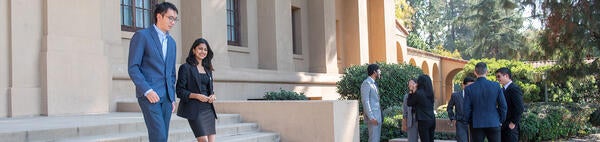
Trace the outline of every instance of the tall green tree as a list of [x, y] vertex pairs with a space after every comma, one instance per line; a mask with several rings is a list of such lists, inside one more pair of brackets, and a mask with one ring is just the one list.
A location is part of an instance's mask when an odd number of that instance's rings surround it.
[[532, 5], [536, 8], [541, 7], [542, 10], [534, 10], [532, 15], [536, 15], [541, 19], [544, 26], [541, 38], [541, 46], [545, 52], [547, 59], [557, 59], [558, 65], [551, 73], [555, 80], [563, 80], [570, 77], [581, 78], [587, 75], [596, 75], [597, 80], [599, 78], [600, 64], [598, 58], [600, 54], [600, 1], [596, 0], [527, 0], [522, 3]]
[[523, 27], [523, 18], [522, 14], [523, 9], [519, 7], [516, 3], [510, 0], [481, 0], [472, 5], [469, 10], [468, 21], [474, 32], [473, 43], [465, 52], [472, 58], [492, 58], [515, 59], [520, 59], [522, 56], [522, 51], [526, 48], [527, 44], [524, 44]]

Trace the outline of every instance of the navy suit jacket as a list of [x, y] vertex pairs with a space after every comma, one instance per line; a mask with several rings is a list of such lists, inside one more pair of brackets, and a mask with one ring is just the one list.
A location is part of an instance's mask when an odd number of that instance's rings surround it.
[[466, 120], [470, 123], [473, 128], [480, 128], [499, 127], [506, 117], [507, 106], [503, 92], [503, 90], [497, 82], [493, 82], [488, 80], [484, 77], [480, 77], [472, 84], [468, 86], [463, 90], [465, 91], [464, 106], [463, 104]]
[[517, 124], [519, 124], [521, 119], [522, 114], [524, 110], [523, 101], [522, 91], [518, 85], [513, 82], [508, 85], [508, 86], [504, 91], [505, 96], [507, 103], [507, 109], [508, 107], [506, 122], [507, 124], [511, 122]]
[[171, 36], [167, 36], [167, 48], [166, 59], [163, 61], [162, 46], [159, 41], [158, 34], [152, 25], [151, 26], [147, 28], [137, 31], [133, 36], [130, 43], [128, 65], [128, 71], [129, 75], [136, 87], [136, 98], [144, 97], [144, 93], [150, 89], [152, 89], [157, 93], [159, 97], [164, 97], [169, 98], [173, 103], [175, 100], [175, 80], [176, 76], [175, 72], [176, 54], [176, 45], [175, 41]]

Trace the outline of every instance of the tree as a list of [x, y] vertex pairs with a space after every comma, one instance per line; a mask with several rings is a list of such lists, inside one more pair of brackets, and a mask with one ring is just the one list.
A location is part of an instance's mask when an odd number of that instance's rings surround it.
[[520, 59], [522, 56], [522, 51], [528, 46], [524, 42], [523, 32], [521, 32], [523, 25], [523, 18], [521, 14], [523, 9], [509, 0], [480, 0], [473, 5], [469, 10], [469, 14], [467, 15], [468, 23], [471, 25], [474, 32], [473, 43], [465, 52], [473, 58], [489, 58]]
[[402, 25], [409, 29], [412, 29], [412, 24], [411, 17], [414, 15], [415, 11], [407, 2], [406, 0], [395, 0], [395, 14], [396, 18], [400, 20]]
[[[600, 64], [598, 58], [600, 55], [600, 22], [600, 1], [594, 0], [543, 0], [541, 4], [542, 11], [533, 10], [531, 15], [536, 15], [536, 18], [540, 18], [544, 26], [543, 32], [541, 38], [541, 44], [547, 59], [557, 59], [557, 66], [550, 73], [554, 80], [563, 80], [569, 77], [581, 78], [587, 75], [596, 75], [596, 79], [600, 79], [598, 72], [600, 72]], [[531, 5], [535, 8], [539, 7], [539, 1], [531, 0], [527, 0], [522, 3]], [[595, 60], [590, 63], [589, 60]]]

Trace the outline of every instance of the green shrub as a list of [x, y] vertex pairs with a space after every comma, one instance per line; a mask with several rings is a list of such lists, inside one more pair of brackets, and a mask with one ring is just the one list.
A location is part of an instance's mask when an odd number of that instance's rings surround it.
[[572, 103], [569, 104], [565, 103], [532, 103], [528, 105], [528, 110], [523, 114], [521, 124], [521, 139], [525, 141], [542, 141], [566, 139], [575, 136], [579, 136], [588, 135], [591, 130], [590, 124], [586, 122], [592, 111], [589, 105], [583, 105]]
[[381, 140], [383, 141], [387, 141], [391, 139], [402, 137], [406, 137], [406, 134], [402, 133], [401, 129], [402, 127], [402, 104], [400, 103], [399, 105], [388, 107], [389, 108], [383, 110], [382, 114], [384, 118], [383, 121], [382, 129], [381, 134]]
[[305, 93], [299, 93], [291, 91], [283, 90], [281, 88], [279, 92], [266, 92], [264, 96], [262, 97], [266, 100], [307, 100], [307, 97], [303, 94]]
[[[453, 81], [456, 84], [460, 84], [463, 78], [467, 76], [474, 77], [473, 72], [475, 63], [484, 62], [488, 64], [489, 73], [487, 77], [489, 80], [496, 81], [494, 72], [501, 67], [507, 67], [511, 69], [515, 83], [520, 86], [523, 91], [523, 98], [525, 102], [540, 102], [544, 101], [546, 91], [548, 96], [548, 100], [552, 102], [574, 103], [600, 103], [600, 76], [597, 74], [584, 75], [578, 78], [570, 77], [561, 77], [560, 75], [552, 74], [556, 70], [560, 70], [560, 66], [544, 66], [535, 68], [531, 65], [520, 61], [488, 59], [479, 59], [481, 60], [472, 59], [465, 66], [463, 70], [457, 74]], [[545, 72], [549, 72], [546, 79], [542, 77]]]
[[596, 109], [590, 116], [589, 122], [593, 125], [596, 126], [600, 126], [600, 109]]
[[523, 62], [519, 61], [505, 60], [498, 60], [491, 58], [493, 59], [481, 59], [479, 60], [475, 59], [471, 59], [468, 64], [466, 64], [462, 71], [457, 74], [453, 82], [460, 84], [466, 76], [475, 77], [473, 73], [475, 66], [478, 62], [483, 62], [487, 64], [488, 70], [487, 79], [491, 81], [497, 81], [496, 77], [494, 72], [498, 69], [503, 67], [507, 67], [511, 70], [512, 74], [513, 81], [520, 86], [524, 94], [523, 98], [525, 102], [536, 102], [543, 101], [544, 97], [540, 95], [541, 87], [536, 84], [536, 83], [541, 81], [541, 77], [540, 70], [534, 68], [531, 64], [527, 64]]
[[[414, 78], [422, 74], [422, 70], [414, 66], [402, 63], [403, 64], [398, 64], [376, 63], [379, 65], [382, 72], [382, 78], [377, 80], [380, 98], [380, 103], [382, 110], [386, 109], [389, 107], [401, 104], [403, 97], [408, 91], [407, 83], [409, 79]], [[341, 96], [339, 100], [359, 100], [359, 110], [362, 115], [362, 106], [360, 100], [360, 87], [362, 83], [367, 77], [367, 69], [368, 63], [363, 65], [356, 65], [346, 68], [341, 80], [336, 83], [337, 91]]]
[[440, 119], [449, 119], [449, 116], [447, 110], [447, 104], [439, 106], [438, 106], [437, 110], [436, 108], [435, 118]]
[[[406, 134], [402, 133], [401, 128], [402, 111], [401, 107], [404, 95], [408, 92], [407, 84], [408, 80], [422, 74], [422, 69], [406, 64], [398, 64], [376, 63], [379, 65], [382, 72], [382, 78], [377, 80], [380, 98], [380, 104], [384, 114], [382, 129], [382, 140], [385, 140], [402, 137], [406, 137]], [[367, 77], [367, 68], [368, 64], [356, 65], [346, 68], [341, 80], [337, 82], [337, 93], [341, 94], [340, 100], [359, 100], [359, 111], [362, 116], [362, 106], [360, 98], [360, 87], [362, 83]], [[360, 120], [360, 136], [361, 141], [366, 141], [368, 137], [368, 131], [366, 125], [364, 124], [364, 120]]]

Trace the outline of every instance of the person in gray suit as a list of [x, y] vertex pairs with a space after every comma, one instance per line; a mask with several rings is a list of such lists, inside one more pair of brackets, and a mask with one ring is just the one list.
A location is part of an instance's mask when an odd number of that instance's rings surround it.
[[[460, 91], [452, 94], [451, 98], [448, 103], [447, 109], [448, 115], [451, 121], [451, 127], [453, 124], [456, 128], [456, 138], [457, 142], [468, 142], [469, 140], [468, 127], [468, 123], [464, 118], [463, 106], [464, 98], [464, 91]], [[475, 79], [471, 77], [466, 77], [463, 81], [462, 87], [463, 89], [468, 86], [474, 82], [475, 82]]]
[[404, 120], [403, 129], [407, 132], [408, 136], [408, 142], [418, 142], [418, 125], [415, 113], [412, 112], [414, 111], [412, 107], [407, 105], [408, 96], [415, 93], [417, 87], [416, 80], [417, 79], [410, 79], [408, 84], [409, 92], [409, 93], [404, 96], [403, 111], [403, 122]]
[[381, 72], [378, 65], [374, 64], [370, 64], [367, 68], [368, 77], [362, 82], [361, 89], [361, 101], [363, 106], [363, 110], [364, 120], [368, 127], [369, 142], [379, 142], [380, 140], [381, 128], [382, 118], [379, 100], [380, 100], [378, 93], [378, 89], [377, 84], [374, 80], [380, 78]]

